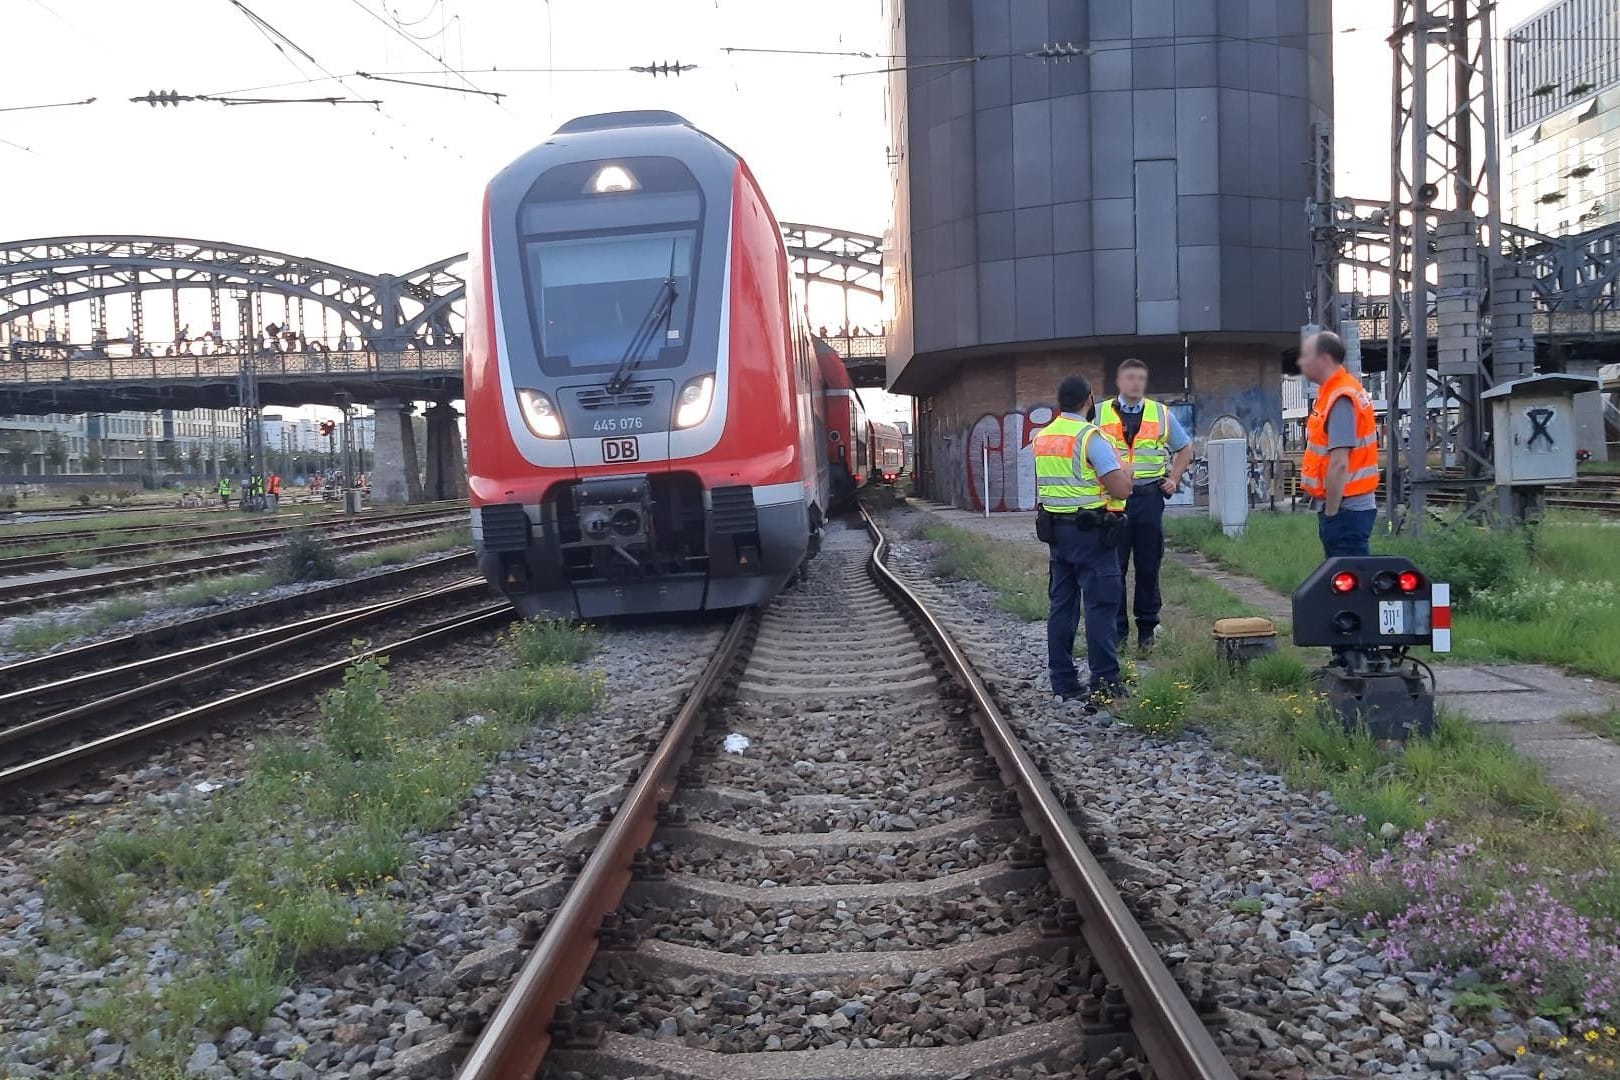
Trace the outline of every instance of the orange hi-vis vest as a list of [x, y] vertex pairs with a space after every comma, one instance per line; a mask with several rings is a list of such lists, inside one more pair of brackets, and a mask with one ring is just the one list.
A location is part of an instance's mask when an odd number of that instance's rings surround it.
[[1303, 457], [1301, 486], [1307, 494], [1318, 499], [1326, 498], [1326, 477], [1329, 459], [1328, 419], [1335, 404], [1342, 398], [1348, 398], [1354, 406], [1356, 423], [1356, 444], [1349, 449], [1349, 474], [1343, 495], [1347, 497], [1375, 493], [1380, 477], [1377, 417], [1371, 399], [1358, 379], [1343, 367], [1322, 386], [1306, 427], [1306, 449]]

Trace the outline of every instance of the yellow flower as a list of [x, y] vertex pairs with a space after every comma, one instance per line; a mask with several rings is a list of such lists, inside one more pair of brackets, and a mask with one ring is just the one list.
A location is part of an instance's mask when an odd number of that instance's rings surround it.
[[1594, 1042], [1598, 1040], [1599, 1034], [1595, 1029], [1586, 1031], [1584, 1038], [1588, 1042]]
[[1615, 1037], [1617, 1034], [1617, 1028], [1612, 1025], [1604, 1027], [1604, 1034], [1610, 1037]]
[[1527, 1053], [1527, 1047], [1523, 1045], [1519, 1045], [1514, 1051], [1516, 1056], [1521, 1056]]

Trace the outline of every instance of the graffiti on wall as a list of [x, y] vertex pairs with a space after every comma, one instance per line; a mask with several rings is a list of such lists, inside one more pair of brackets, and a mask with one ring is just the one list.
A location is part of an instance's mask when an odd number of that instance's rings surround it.
[[1051, 406], [1039, 405], [1022, 412], [982, 416], [969, 431], [965, 446], [965, 466], [971, 504], [979, 512], [985, 509], [987, 490], [990, 511], [997, 512], [1034, 509], [1036, 505], [1036, 486], [1032, 443], [1036, 433], [1057, 415]]
[[[957, 504], [994, 512], [1034, 510], [1037, 500], [1032, 442], [1036, 433], [1057, 415], [1053, 406], [1041, 404], [1019, 411], [981, 416], [971, 427], [941, 436], [935, 483]], [[1282, 459], [1280, 431], [1281, 400], [1279, 387], [1245, 385], [1224, 393], [1206, 393], [1196, 402], [1165, 402], [1193, 439], [1195, 462], [1188, 475], [1190, 492], [1206, 488], [1205, 445], [1210, 438], [1244, 438], [1249, 444], [1251, 461], [1272, 462]]]

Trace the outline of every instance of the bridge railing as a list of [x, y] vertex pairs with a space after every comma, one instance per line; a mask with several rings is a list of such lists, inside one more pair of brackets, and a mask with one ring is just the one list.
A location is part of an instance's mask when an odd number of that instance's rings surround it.
[[886, 355], [885, 346], [885, 337], [878, 335], [852, 335], [830, 337], [823, 339], [846, 359], [881, 359]]
[[[1556, 338], [1590, 338], [1612, 336], [1620, 336], [1620, 310], [1597, 311], [1539, 311], [1532, 316], [1533, 330], [1538, 339]], [[1390, 329], [1387, 315], [1362, 316], [1355, 318], [1363, 345], [1385, 341]], [[1437, 339], [1439, 327], [1437, 317], [1431, 314], [1427, 320], [1427, 330], [1430, 342]], [[1488, 335], [1490, 323], [1486, 317], [1483, 329]]]
[[435, 348], [380, 352], [369, 350], [288, 352], [261, 352], [255, 355], [230, 352], [201, 355], [119, 357], [72, 355], [60, 347], [30, 345], [0, 353], [0, 384], [49, 384], [116, 381], [214, 381], [239, 378], [250, 359], [259, 378], [379, 377], [398, 374], [459, 372], [463, 366], [460, 349]]

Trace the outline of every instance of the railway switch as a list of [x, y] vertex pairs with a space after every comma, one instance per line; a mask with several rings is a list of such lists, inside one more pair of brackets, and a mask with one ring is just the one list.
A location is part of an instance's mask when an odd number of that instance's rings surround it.
[[1326, 646], [1332, 650], [1332, 661], [1316, 674], [1316, 687], [1348, 729], [1364, 726], [1375, 739], [1398, 739], [1434, 731], [1435, 709], [1432, 671], [1407, 654], [1414, 645], [1445, 652], [1450, 650], [1449, 585], [1433, 582], [1407, 558], [1388, 556], [1328, 558], [1295, 592], [1293, 598], [1293, 638], [1302, 647]]

